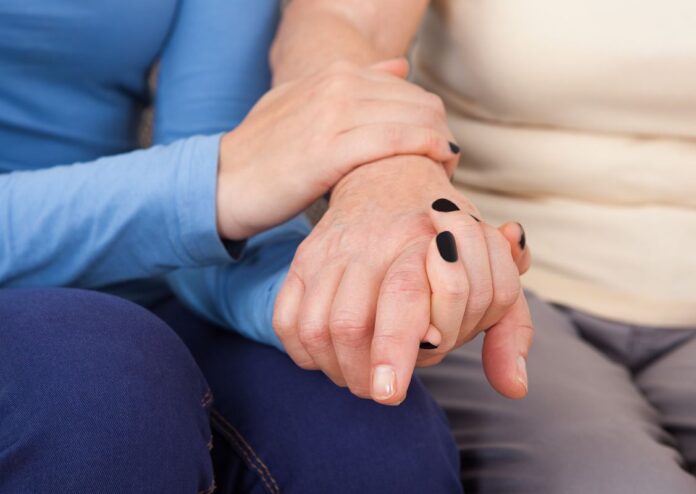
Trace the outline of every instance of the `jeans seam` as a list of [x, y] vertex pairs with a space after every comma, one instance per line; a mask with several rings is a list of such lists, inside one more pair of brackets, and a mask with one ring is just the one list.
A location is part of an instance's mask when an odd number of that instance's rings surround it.
[[211, 390], [207, 390], [203, 396], [201, 400], [201, 406], [204, 408], [208, 408], [211, 403], [213, 402], [213, 398], [214, 398]]
[[197, 494], [212, 494], [215, 490], [217, 486], [216, 485], [215, 481], [213, 479], [213, 481], [209, 487], [203, 490], [198, 491]]
[[[205, 392], [201, 399], [200, 403], [204, 410], [209, 413], [210, 408], [214, 398], [212, 391], [208, 388]], [[205, 489], [197, 491], [197, 494], [212, 494], [215, 490], [217, 486], [216, 485], [214, 474], [213, 475], [210, 486]], [[207, 445], [208, 451], [211, 451], [213, 447], [213, 436], [211, 431], [210, 437]]]
[[220, 412], [213, 408], [211, 411], [211, 422], [218, 428], [219, 432], [227, 438], [231, 442], [231, 446], [243, 457], [248, 466], [258, 474], [267, 490], [272, 494], [279, 494], [280, 490], [279, 486], [267, 466], [260, 458], [241, 434]]

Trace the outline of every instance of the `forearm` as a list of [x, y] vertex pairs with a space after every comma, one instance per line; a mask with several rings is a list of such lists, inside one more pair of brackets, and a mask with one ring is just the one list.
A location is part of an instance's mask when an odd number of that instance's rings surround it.
[[362, 65], [369, 65], [378, 61], [405, 55], [428, 2], [424, 0], [387, 0], [371, 1], [347, 0], [338, 2], [334, 0], [292, 0], [286, 9], [276, 38], [271, 51], [271, 61], [274, 85], [313, 73], [334, 62], [346, 61]]
[[[369, 65], [378, 61], [405, 55], [408, 49], [429, 1], [425, 0], [386, 0], [372, 1], [350, 0], [338, 2], [334, 0], [292, 0], [284, 12], [278, 33], [271, 49], [271, 62], [274, 85], [314, 73], [334, 62], [345, 61], [361, 65]], [[401, 171], [408, 182], [415, 182], [417, 174], [412, 174], [408, 166]], [[378, 166], [393, 162], [391, 158], [374, 163]], [[357, 184], [361, 175], [354, 172], [343, 178], [354, 176]], [[446, 170], [440, 168], [441, 173]]]
[[156, 276], [178, 267], [207, 265], [227, 260], [227, 255], [218, 237], [215, 222], [215, 189], [219, 136], [188, 138], [173, 144], [100, 159], [94, 162], [54, 167], [43, 170], [0, 174], [0, 286], [76, 286], [90, 288], [141, 278]]

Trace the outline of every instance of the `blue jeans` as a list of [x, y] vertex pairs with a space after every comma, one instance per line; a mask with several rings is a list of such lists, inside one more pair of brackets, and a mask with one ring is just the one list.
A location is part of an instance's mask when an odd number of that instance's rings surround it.
[[443, 414], [418, 381], [413, 381], [408, 399], [399, 407], [385, 407], [352, 396], [347, 390], [337, 388], [320, 373], [300, 370], [283, 354], [202, 322], [172, 299], [148, 310], [112, 296], [76, 289], [0, 289], [0, 493], [79, 492], [120, 493], [188, 493], [214, 492], [331, 494], [354, 493], [461, 493], [457, 450]]

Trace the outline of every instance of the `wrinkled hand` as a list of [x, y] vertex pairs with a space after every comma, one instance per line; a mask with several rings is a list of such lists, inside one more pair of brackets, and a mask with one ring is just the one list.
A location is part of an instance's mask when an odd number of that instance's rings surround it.
[[337, 63], [314, 75], [277, 86], [260, 99], [241, 124], [222, 138], [220, 148], [217, 199], [218, 230], [223, 238], [242, 239], [278, 224], [296, 215], [325, 193], [354, 168], [386, 157], [398, 155], [425, 155], [452, 170], [457, 160], [457, 147], [451, 145], [452, 136], [447, 126], [444, 107], [440, 98], [404, 80], [409, 65], [401, 58], [363, 68], [346, 63]]
[[[298, 250], [275, 306], [274, 328], [289, 355], [303, 369], [320, 369], [339, 386], [348, 386], [354, 394], [389, 405], [403, 402], [415, 366], [437, 364], [446, 353], [488, 328], [484, 352], [484, 367], [492, 386], [507, 397], [525, 396], [527, 387], [519, 381], [518, 356], [525, 356], [531, 340], [531, 323], [519, 283], [519, 274], [529, 263], [528, 249], [519, 248], [521, 229], [515, 224], [506, 224], [499, 230], [476, 220], [468, 213], [478, 216], [476, 209], [452, 187], [439, 165], [420, 157], [399, 157], [357, 169], [336, 187], [327, 213]], [[458, 253], [456, 262], [445, 261], [437, 248], [436, 233], [452, 231]], [[459, 211], [441, 212], [432, 210], [432, 201], [444, 197], [458, 206]], [[423, 341], [436, 345], [437, 349], [418, 349]]]

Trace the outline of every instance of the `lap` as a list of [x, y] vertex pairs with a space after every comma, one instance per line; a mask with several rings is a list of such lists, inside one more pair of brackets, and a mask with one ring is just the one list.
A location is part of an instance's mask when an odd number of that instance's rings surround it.
[[635, 382], [648, 401], [652, 404], [659, 413], [661, 426], [675, 438], [679, 450], [685, 463], [685, 467], [692, 475], [696, 476], [696, 334], [682, 344], [661, 356], [640, 370], [635, 376]]
[[[461, 450], [463, 484], [471, 492], [549, 492], [575, 494], [600, 491], [608, 493], [694, 492], [696, 481], [682, 469], [674, 438], [660, 426], [660, 415], [641, 393], [626, 367], [612, 361], [582, 339], [564, 313], [532, 296], [530, 304], [536, 327], [535, 341], [529, 357], [530, 392], [528, 397], [520, 401], [509, 401], [497, 395], [487, 383], [481, 369], [479, 339], [453, 353], [440, 366], [419, 371], [419, 375], [448, 415]], [[681, 374], [681, 381], [690, 380], [689, 374]]]
[[[216, 442], [213, 452], [221, 492], [351, 493], [416, 492], [450, 493], [460, 491], [457, 452], [443, 413], [418, 381], [414, 381], [406, 401], [400, 407], [387, 407], [355, 397], [346, 390], [337, 387], [320, 373], [299, 369], [285, 354], [202, 322], [175, 302], [169, 302], [156, 309], [156, 313], [171, 325], [186, 342], [207, 378], [215, 396], [212, 419]], [[245, 463], [247, 474], [240, 475], [237, 467], [228, 461], [229, 452]]]
[[210, 439], [208, 414], [201, 401], [207, 390], [207, 383], [181, 340], [160, 320], [143, 308], [121, 299], [91, 291], [68, 289], [0, 289], [0, 492], [49, 492], [58, 486], [66, 492], [195, 492], [206, 489], [212, 481], [212, 466], [207, 446]]

